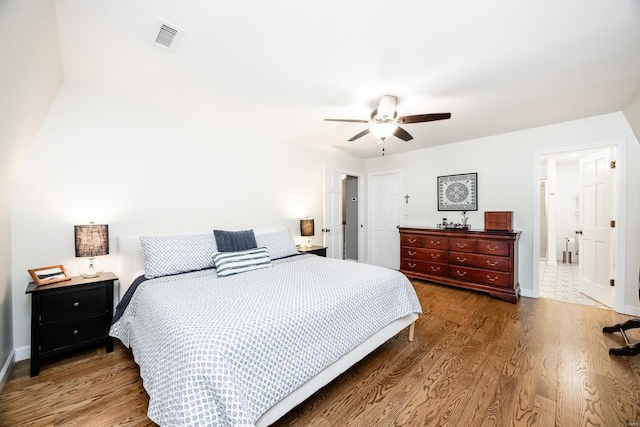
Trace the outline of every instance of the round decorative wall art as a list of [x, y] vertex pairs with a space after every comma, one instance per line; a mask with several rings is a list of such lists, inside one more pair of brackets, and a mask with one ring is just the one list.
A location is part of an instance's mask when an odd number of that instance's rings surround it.
[[478, 210], [477, 191], [477, 173], [468, 173], [455, 175], [441, 176], [437, 178], [438, 192], [438, 211], [474, 211]]

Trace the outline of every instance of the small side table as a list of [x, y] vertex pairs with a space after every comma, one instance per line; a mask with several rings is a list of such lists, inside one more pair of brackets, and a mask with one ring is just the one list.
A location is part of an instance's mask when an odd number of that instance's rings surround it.
[[26, 293], [32, 295], [31, 322], [31, 349], [30, 372], [31, 377], [39, 375], [41, 360], [74, 351], [80, 348], [101, 343], [105, 344], [107, 353], [113, 352], [113, 340], [108, 335], [113, 313], [113, 294], [114, 282], [119, 279], [112, 272], [106, 272], [95, 278], [85, 279], [81, 277], [73, 277], [67, 281], [37, 286], [33, 281], [28, 284]]
[[298, 248], [299, 253], [300, 252], [307, 253], [316, 255], [324, 257], [326, 257], [326, 255], [327, 247], [319, 246], [314, 246], [308, 247], [302, 246]]

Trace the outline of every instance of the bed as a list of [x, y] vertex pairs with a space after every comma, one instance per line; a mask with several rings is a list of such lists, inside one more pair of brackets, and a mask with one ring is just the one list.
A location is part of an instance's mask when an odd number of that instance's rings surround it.
[[[212, 233], [162, 236], [125, 236], [119, 238], [120, 301], [109, 333], [131, 349], [150, 399], [148, 413], [150, 419], [162, 426], [192, 425], [215, 426], [268, 426], [403, 329], [409, 327], [409, 339], [413, 340], [413, 325], [422, 309], [410, 281], [399, 272], [374, 266], [298, 253], [288, 230], [277, 229], [255, 232], [255, 248], [219, 251], [220, 238]], [[249, 269], [246, 259], [253, 256]]]

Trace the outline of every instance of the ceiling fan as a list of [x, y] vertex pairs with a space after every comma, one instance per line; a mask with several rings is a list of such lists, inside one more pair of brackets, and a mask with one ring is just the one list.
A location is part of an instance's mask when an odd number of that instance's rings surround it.
[[381, 98], [376, 109], [371, 112], [369, 120], [347, 119], [323, 119], [326, 121], [331, 121], [361, 123], [369, 123], [370, 127], [352, 137], [349, 141], [353, 141], [371, 133], [383, 142], [389, 136], [393, 135], [404, 141], [408, 141], [414, 138], [409, 133], [398, 125], [427, 122], [448, 119], [451, 117], [451, 113], [445, 113], [423, 114], [398, 117], [396, 109], [398, 98], [392, 95], [384, 95]]

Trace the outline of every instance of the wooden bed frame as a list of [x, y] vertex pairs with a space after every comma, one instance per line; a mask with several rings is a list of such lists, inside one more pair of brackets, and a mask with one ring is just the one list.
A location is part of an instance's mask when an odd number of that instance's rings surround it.
[[[365, 357], [374, 350], [404, 329], [408, 327], [408, 340], [413, 342], [415, 322], [419, 314], [413, 313], [391, 323], [366, 340], [354, 349], [323, 370], [300, 387], [288, 395], [260, 416], [256, 422], [256, 427], [265, 427], [275, 422], [299, 404]], [[139, 242], [139, 236], [121, 236], [118, 240], [118, 268], [119, 286], [117, 296], [119, 302], [135, 278], [144, 272], [144, 259], [141, 246]], [[256, 233], [274, 230], [257, 231]]]

